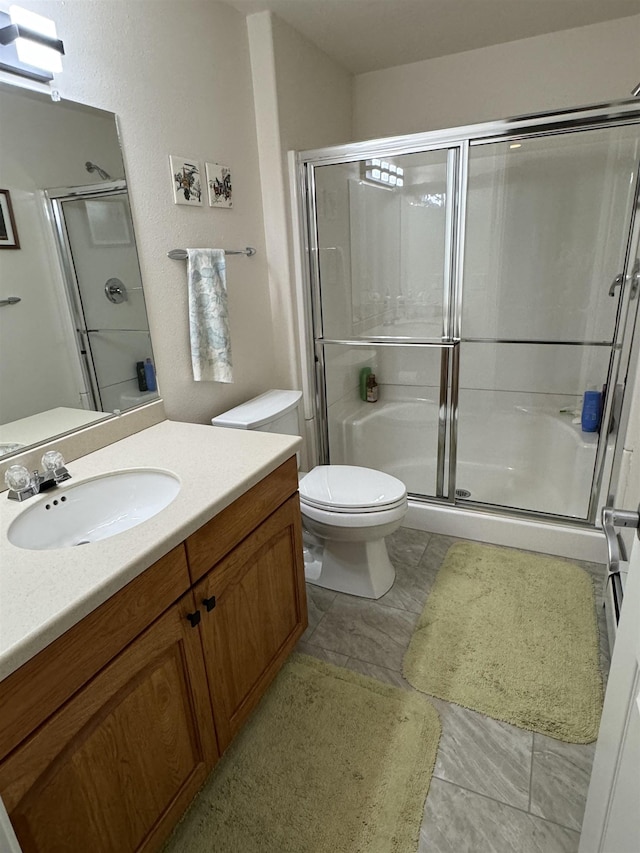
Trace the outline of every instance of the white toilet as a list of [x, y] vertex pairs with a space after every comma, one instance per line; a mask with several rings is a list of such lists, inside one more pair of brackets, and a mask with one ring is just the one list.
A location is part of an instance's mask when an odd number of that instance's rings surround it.
[[[389, 559], [384, 538], [399, 527], [408, 509], [406, 488], [400, 480], [373, 469], [343, 465], [320, 465], [306, 475], [300, 474], [299, 487], [305, 549], [305, 574], [307, 581], [322, 587], [363, 597], [379, 598], [391, 588], [395, 578], [395, 571]], [[212, 425], [295, 435], [300, 435], [299, 407], [302, 395], [299, 391], [271, 390], [212, 419]]]

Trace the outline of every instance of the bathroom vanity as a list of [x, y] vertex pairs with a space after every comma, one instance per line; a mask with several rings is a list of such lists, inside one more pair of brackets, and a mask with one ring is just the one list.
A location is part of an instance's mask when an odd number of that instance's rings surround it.
[[87, 546], [45, 551], [18, 550], [7, 541], [7, 528], [22, 507], [2, 507], [0, 639], [0, 793], [24, 851], [151, 851], [159, 848], [278, 671], [307, 625], [296, 458], [298, 438], [164, 422], [69, 464], [74, 479], [130, 467], [170, 468], [181, 480], [181, 491], [170, 505], [140, 526]]

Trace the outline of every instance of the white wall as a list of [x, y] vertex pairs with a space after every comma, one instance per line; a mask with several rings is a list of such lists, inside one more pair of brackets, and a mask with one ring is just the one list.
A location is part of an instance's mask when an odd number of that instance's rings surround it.
[[363, 139], [418, 132], [585, 104], [591, 104], [626, 98], [640, 77], [640, 15], [503, 44], [359, 75], [354, 80], [354, 138]]
[[298, 320], [292, 255], [290, 190], [287, 166], [287, 151], [345, 142], [351, 137], [351, 75], [287, 24], [268, 12], [250, 15], [247, 21], [250, 39], [260, 158], [260, 164], [268, 254], [272, 307], [278, 322], [274, 345], [284, 387], [301, 387], [300, 361], [296, 330]]
[[[115, 112], [119, 117], [134, 220], [160, 388], [169, 418], [204, 423], [213, 415], [270, 386], [274, 378], [273, 327], [269, 295], [248, 42], [244, 16], [223, 3], [189, 0], [178, 4], [164, 0], [96, 0], [68, 3], [57, 0], [25, 0], [23, 5], [54, 18], [66, 50], [63, 72], [56, 81], [62, 96]], [[242, 256], [228, 258], [227, 273], [235, 384], [193, 383], [188, 340], [186, 264], [166, 258], [169, 249], [196, 246], [242, 247], [254, 245], [259, 252], [252, 260]], [[199, 160], [221, 162], [232, 167], [234, 186], [233, 209], [193, 208], [173, 205], [168, 154], [185, 155]]]
[[288, 24], [273, 15], [273, 38], [281, 138], [284, 152], [290, 149], [302, 150], [314, 146], [319, 147], [347, 142], [352, 138], [352, 75], [307, 40]]

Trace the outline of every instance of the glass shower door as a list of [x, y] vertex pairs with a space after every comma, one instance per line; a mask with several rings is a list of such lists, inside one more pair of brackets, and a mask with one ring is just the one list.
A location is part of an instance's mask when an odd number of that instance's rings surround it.
[[[452, 277], [454, 273], [454, 245], [455, 189], [460, 151], [455, 147], [318, 166], [313, 170], [315, 207], [311, 210], [315, 265], [314, 336], [325, 419], [322, 431], [325, 459], [333, 464], [351, 464], [380, 469], [404, 480], [410, 494], [446, 497], [448, 484], [447, 450], [450, 439], [449, 401], [454, 349], [450, 341]], [[360, 385], [368, 371], [376, 377], [378, 401], [368, 403]]]
[[583, 431], [580, 421], [583, 393], [590, 389], [604, 394], [610, 382], [629, 229], [636, 189], [638, 156], [638, 126], [618, 127], [475, 144], [470, 147], [465, 244], [459, 408], [457, 486], [468, 491], [472, 501], [587, 520], [592, 511], [600, 456], [599, 433]]
[[124, 410], [156, 398], [156, 390], [140, 390], [136, 364], [153, 358], [151, 342], [127, 191], [106, 189], [95, 197], [63, 198], [54, 201], [55, 209], [64, 233], [69, 269], [67, 284], [74, 307], [81, 352], [84, 357], [94, 399], [91, 407], [104, 411]]

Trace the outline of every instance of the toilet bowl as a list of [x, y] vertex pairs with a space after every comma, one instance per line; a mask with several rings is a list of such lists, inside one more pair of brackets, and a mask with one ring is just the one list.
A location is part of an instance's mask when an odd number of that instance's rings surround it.
[[[300, 477], [299, 489], [304, 543], [305, 579], [312, 584], [353, 595], [376, 599], [385, 594], [395, 581], [395, 571], [388, 557], [385, 538], [400, 526], [408, 508], [406, 488], [399, 479], [374, 469], [345, 465], [319, 465]], [[299, 410], [302, 392], [272, 390], [212, 419], [213, 425], [300, 435]]]
[[404, 484], [395, 478], [376, 470], [354, 466], [324, 465], [317, 467], [300, 479], [299, 487], [305, 549], [305, 574], [308, 581], [333, 590], [375, 599], [385, 594], [391, 587], [395, 578], [395, 571], [389, 559], [385, 539], [400, 526], [407, 511], [407, 496]]

